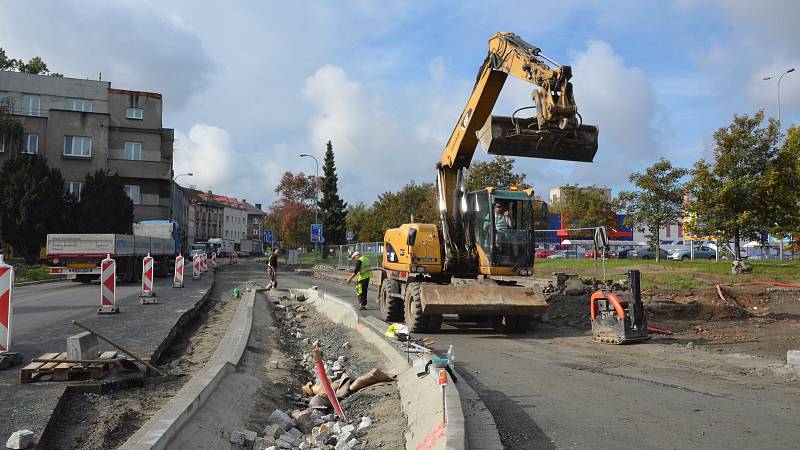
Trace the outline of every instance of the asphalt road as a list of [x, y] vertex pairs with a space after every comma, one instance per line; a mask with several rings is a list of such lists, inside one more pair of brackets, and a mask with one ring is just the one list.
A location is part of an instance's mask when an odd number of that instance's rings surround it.
[[[800, 383], [784, 381], [775, 377], [768, 366], [770, 362], [741, 355], [726, 355], [671, 345], [670, 340], [655, 340], [639, 345], [617, 346], [591, 343], [588, 333], [579, 330], [542, 328], [517, 336], [504, 336], [487, 329], [445, 318], [442, 333], [430, 336], [438, 342], [437, 350], [442, 351], [452, 344], [456, 350], [457, 369], [476, 391], [493, 415], [505, 447], [511, 449], [552, 448], [608, 449], [647, 448], [700, 448], [707, 449], [756, 448], [797, 448], [800, 437]], [[331, 294], [355, 301], [354, 286], [282, 272], [278, 275], [281, 288], [303, 288], [315, 285]], [[377, 315], [376, 292], [371, 288], [369, 314]]]

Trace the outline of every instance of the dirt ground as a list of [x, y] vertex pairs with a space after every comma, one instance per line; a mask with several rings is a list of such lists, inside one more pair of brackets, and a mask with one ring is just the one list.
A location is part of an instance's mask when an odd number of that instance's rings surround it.
[[50, 448], [67, 450], [115, 448], [123, 443], [176, 394], [193, 373], [201, 369], [214, 352], [220, 339], [224, 335], [239, 303], [232, 301], [230, 291], [215, 287], [214, 291], [197, 316], [177, 337], [174, 343], [155, 364], [168, 373], [167, 377], [148, 377], [144, 387], [113, 391], [106, 394], [72, 394], [67, 397], [61, 413], [57, 419], [56, 427], [48, 443]]

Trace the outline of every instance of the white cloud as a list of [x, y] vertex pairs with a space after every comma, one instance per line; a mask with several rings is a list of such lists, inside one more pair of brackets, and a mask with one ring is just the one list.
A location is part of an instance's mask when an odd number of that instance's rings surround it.
[[175, 144], [174, 171], [176, 175], [187, 173], [193, 173], [193, 177], [182, 177], [178, 180], [179, 184], [186, 186], [193, 185], [204, 191], [210, 189], [215, 192], [233, 195], [236, 191], [235, 182], [237, 165], [235, 161], [229, 133], [223, 129], [205, 124], [194, 124], [187, 134], [179, 130], [175, 130]]

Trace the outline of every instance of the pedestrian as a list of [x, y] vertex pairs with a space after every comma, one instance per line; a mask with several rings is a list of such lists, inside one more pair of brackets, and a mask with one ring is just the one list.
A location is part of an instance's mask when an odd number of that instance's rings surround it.
[[267, 269], [269, 278], [270, 279], [269, 288], [277, 288], [277, 267], [279, 251], [279, 248], [275, 248], [272, 254], [269, 256], [268, 261]]
[[359, 304], [359, 309], [364, 310], [366, 309], [367, 301], [367, 295], [371, 274], [371, 264], [367, 256], [363, 256], [357, 250], [351, 254], [351, 258], [355, 261], [355, 266], [352, 273], [345, 283], [349, 284], [356, 276], [356, 291]]

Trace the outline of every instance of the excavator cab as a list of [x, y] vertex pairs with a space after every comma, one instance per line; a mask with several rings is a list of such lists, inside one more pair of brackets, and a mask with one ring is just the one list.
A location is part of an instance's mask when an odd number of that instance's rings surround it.
[[467, 205], [471, 211], [475, 242], [478, 248], [479, 266], [490, 269], [491, 274], [504, 275], [529, 275], [533, 262], [532, 257], [534, 250], [533, 228], [538, 206], [532, 196], [532, 191], [500, 190], [489, 188], [484, 190], [467, 193]]
[[482, 128], [476, 132], [480, 144], [489, 154], [496, 155], [550, 159], [583, 162], [592, 162], [598, 148], [598, 127], [590, 125], [579, 124], [575, 126], [568, 126], [562, 129], [557, 126], [551, 127], [540, 125], [536, 117], [526, 118], [499, 116], [489, 116]]

